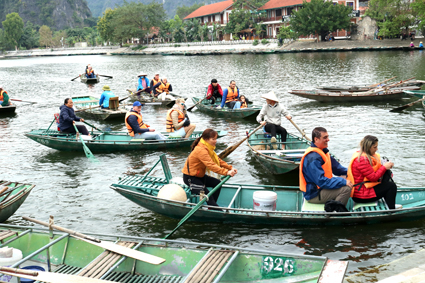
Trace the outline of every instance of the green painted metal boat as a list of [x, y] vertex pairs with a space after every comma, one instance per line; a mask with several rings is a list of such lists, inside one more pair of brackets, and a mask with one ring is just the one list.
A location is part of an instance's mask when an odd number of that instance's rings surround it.
[[100, 77], [98, 76], [95, 78], [88, 78], [83, 74], [81, 75], [80, 76], [80, 81], [87, 84], [92, 84], [99, 83], [100, 81]]
[[[306, 149], [310, 146], [310, 142], [298, 136], [288, 133], [286, 138], [286, 142], [282, 143], [280, 135], [277, 136], [277, 145], [278, 149], [274, 150], [270, 141], [271, 137], [268, 133], [259, 133], [257, 132], [250, 136], [247, 142], [251, 152], [259, 163], [268, 171], [273, 174], [283, 174], [299, 168], [300, 161]], [[284, 145], [285, 149], [281, 149]]]
[[[2, 242], [1, 247], [8, 246], [22, 251], [23, 259], [12, 265], [11, 268], [30, 266], [43, 267], [47, 273], [42, 274], [51, 278], [57, 277], [61, 274], [78, 276], [74, 282], [84, 282], [90, 278], [97, 278], [105, 282], [148, 283], [163, 283], [235, 282], [253, 283], [296, 282], [314, 283], [319, 281], [324, 283], [335, 282], [342, 282], [348, 263], [344, 261], [329, 260], [327, 257], [289, 254], [276, 251], [259, 250], [176, 240], [169, 240], [121, 235], [108, 235], [85, 233], [102, 241], [110, 241], [121, 245], [125, 244], [135, 250], [166, 259], [162, 264], [155, 265], [130, 258], [105, 250], [89, 242], [73, 237], [67, 233], [29, 226], [0, 225], [0, 238]], [[0, 280], [8, 281], [6, 276]]]
[[136, 95], [137, 89], [127, 89], [127, 90], [130, 94], [130, 100], [135, 101], [139, 101], [143, 104], [148, 105], [155, 105], [166, 106], [170, 107], [174, 104], [176, 99], [178, 98], [182, 98], [186, 99], [186, 97], [174, 93], [170, 93], [168, 94], [174, 97], [174, 99], [168, 99], [168, 98], [164, 100], [159, 99], [147, 94], [147, 93], [143, 92], [138, 95]]
[[[72, 99], [74, 103], [74, 107], [77, 109], [78, 115], [84, 118], [102, 120], [117, 120], [124, 121], [125, 116], [128, 111], [122, 108], [112, 109], [103, 109], [99, 108], [99, 99], [95, 97], [91, 96], [73, 96]], [[87, 109], [93, 107], [97, 107], [93, 109]], [[87, 110], [80, 111], [85, 108]]]
[[26, 199], [31, 191], [35, 186], [35, 185], [13, 182], [6, 181], [2, 180], [4, 181], [0, 181], [0, 191], [2, 191], [0, 194], [0, 222], [4, 222], [17, 211], [22, 204]]
[[[416, 91], [404, 91], [404, 93], [420, 99], [424, 98], [425, 96], [425, 90], [418, 90]], [[423, 107], [425, 108], [425, 100], [424, 100], [421, 102]]]
[[[206, 98], [205, 100], [195, 106], [199, 109], [199, 111], [212, 115], [219, 117], [228, 118], [245, 118], [253, 115], [257, 115], [260, 111], [262, 107], [248, 105], [248, 108], [236, 109], [230, 109], [226, 107], [219, 109], [216, 108], [222, 103], [220, 101], [216, 101], [216, 104], [211, 104]], [[193, 97], [192, 100], [194, 104], [199, 103], [197, 102], [205, 97]]]
[[[93, 131], [91, 134], [92, 138], [84, 140], [85, 144], [93, 153], [104, 152], [130, 151], [145, 150], [157, 150], [175, 148], [189, 148], [190, 146], [196, 138], [202, 135], [202, 131], [195, 131], [190, 138], [177, 138], [169, 137], [171, 133], [161, 133], [169, 138], [165, 140], [154, 140], [134, 139], [125, 132], [101, 132]], [[56, 130], [42, 129], [37, 129], [25, 134], [29, 138], [39, 143], [51, 148], [62, 151], [70, 151], [83, 152], [83, 147], [80, 140], [76, 138], [76, 135], [72, 134], [63, 133]], [[227, 131], [218, 131], [219, 137], [227, 136]]]
[[[382, 199], [377, 202], [365, 204], [356, 204], [350, 199], [347, 205], [348, 212], [324, 212], [324, 204], [310, 204], [304, 201], [303, 195], [298, 187], [290, 186], [251, 184], [225, 184], [221, 187], [221, 191], [217, 202], [221, 210], [213, 210], [207, 208], [218, 208], [204, 205], [189, 218], [190, 221], [209, 222], [217, 222], [291, 226], [307, 226], [321, 225], [332, 226], [366, 224], [373, 225], [386, 222], [401, 222], [425, 219], [425, 188], [399, 188], [395, 202], [402, 205], [401, 209], [390, 210]], [[165, 177], [136, 175], [122, 177], [118, 183], [109, 186], [114, 190], [128, 199], [145, 208], [160, 214], [173, 218], [181, 219], [199, 203], [199, 195], [192, 195], [189, 188], [183, 182], [181, 177], [172, 177], [164, 154], [160, 158], [165, 175]], [[253, 194], [258, 191], [268, 191], [277, 193], [276, 210], [254, 210]], [[157, 197], [159, 190], [165, 185], [171, 183], [177, 184], [183, 188], [186, 193], [187, 202], [166, 199]]]

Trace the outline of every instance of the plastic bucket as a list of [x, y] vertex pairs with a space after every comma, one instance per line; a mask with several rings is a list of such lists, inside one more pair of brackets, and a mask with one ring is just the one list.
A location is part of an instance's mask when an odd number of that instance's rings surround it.
[[[21, 260], [23, 257], [22, 251], [18, 249], [13, 248], [13, 253], [12, 257], [8, 258], [0, 258], [0, 266], [9, 267]], [[0, 276], [0, 281], [9, 282], [18, 283], [18, 278], [13, 276], [4, 274]]]
[[254, 210], [267, 211], [275, 211], [276, 209], [277, 194], [275, 192], [269, 191], [255, 191], [253, 195], [253, 204]]
[[[32, 271], [45, 271], [45, 269], [43, 267], [39, 266], [25, 266], [27, 267], [22, 267], [22, 269], [24, 269]], [[27, 283], [31, 282], [35, 282], [35, 280], [23, 278], [20, 278], [20, 282], [24, 282]]]

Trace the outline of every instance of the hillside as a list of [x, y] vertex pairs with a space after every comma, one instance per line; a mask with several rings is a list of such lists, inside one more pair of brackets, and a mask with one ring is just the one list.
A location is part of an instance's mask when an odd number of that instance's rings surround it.
[[[176, 13], [177, 7], [184, 6], [191, 6], [194, 4], [204, 3], [208, 3], [208, 4], [222, 1], [224, 0], [134, 0], [133, 2], [140, 2], [145, 4], [149, 4], [153, 1], [160, 3], [163, 3], [164, 8], [169, 18], [173, 18]], [[87, 0], [90, 9], [94, 17], [98, 17], [103, 15], [101, 14], [108, 8], [115, 8], [117, 4], [119, 6], [123, 4], [125, 0]]]
[[18, 12], [20, 16], [25, 22], [29, 21], [36, 25], [47, 25], [58, 30], [69, 27], [73, 28], [74, 27], [83, 26], [84, 20], [91, 16], [91, 12], [87, 4], [86, 0], [0, 0], [0, 28], [1, 26], [1, 22], [5, 20], [7, 14], [14, 12]]

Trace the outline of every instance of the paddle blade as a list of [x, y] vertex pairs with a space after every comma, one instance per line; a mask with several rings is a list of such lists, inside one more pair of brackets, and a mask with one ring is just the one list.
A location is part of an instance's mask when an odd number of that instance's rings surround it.
[[83, 148], [87, 158], [91, 161], [95, 162], [99, 162], [96, 158], [92, 153], [88, 147], [83, 143]]

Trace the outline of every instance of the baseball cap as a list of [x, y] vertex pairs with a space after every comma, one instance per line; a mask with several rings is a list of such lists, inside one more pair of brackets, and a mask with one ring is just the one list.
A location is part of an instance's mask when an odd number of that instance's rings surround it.
[[141, 106], [142, 104], [138, 101], [137, 101], [133, 103], [133, 106]]

